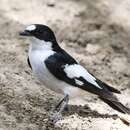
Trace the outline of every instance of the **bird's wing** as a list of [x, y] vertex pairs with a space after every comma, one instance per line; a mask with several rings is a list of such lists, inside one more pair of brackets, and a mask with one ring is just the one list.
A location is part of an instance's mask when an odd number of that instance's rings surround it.
[[83, 67], [79, 64], [70, 56], [65, 53], [66, 54], [59, 53], [55, 53], [55, 54], [51, 56], [47, 59], [45, 61], [46, 66], [48, 69], [56, 78], [65, 82], [72, 85], [88, 91], [99, 95], [99, 93], [105, 90], [109, 90], [113, 92], [117, 92], [119, 91], [107, 85], [96, 78], [91, 74]]

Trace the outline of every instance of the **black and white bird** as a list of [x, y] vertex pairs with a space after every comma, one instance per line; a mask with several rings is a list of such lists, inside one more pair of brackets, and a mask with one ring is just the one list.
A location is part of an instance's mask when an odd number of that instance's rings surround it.
[[32, 41], [29, 48], [28, 59], [28, 63], [34, 73], [43, 84], [47, 87], [56, 92], [64, 94], [65, 96], [61, 101], [56, 107], [57, 109], [58, 107], [58, 113], [60, 114], [64, 109], [68, 103], [70, 97], [82, 96], [87, 93], [84, 93], [87, 91], [94, 94], [98, 95], [98, 97], [114, 109], [120, 112], [130, 114], [130, 109], [125, 106], [121, 103], [119, 101], [115, 95], [112, 93], [120, 93], [120, 91], [112, 87], [101, 81], [94, 76], [90, 73], [82, 66], [71, 56], [64, 50], [61, 48], [57, 42], [54, 32], [47, 26], [39, 24], [34, 24], [27, 26], [24, 31], [20, 33], [21, 34], [19, 35], [32, 37]]

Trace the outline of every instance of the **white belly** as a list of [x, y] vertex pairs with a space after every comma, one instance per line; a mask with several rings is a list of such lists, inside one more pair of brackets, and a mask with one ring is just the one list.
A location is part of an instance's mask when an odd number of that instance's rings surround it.
[[71, 96], [69, 97], [73, 97], [81, 95], [84, 93], [82, 90], [77, 87], [70, 85], [63, 81], [59, 80], [52, 75], [48, 70], [45, 65], [44, 62], [48, 57], [54, 54], [54, 52], [52, 51], [46, 51], [43, 53], [42, 53], [39, 51], [33, 51], [33, 53], [31, 52], [29, 53], [29, 57], [30, 63], [32, 67], [32, 69], [34, 73], [43, 84], [48, 88], [58, 93], [67, 94]]

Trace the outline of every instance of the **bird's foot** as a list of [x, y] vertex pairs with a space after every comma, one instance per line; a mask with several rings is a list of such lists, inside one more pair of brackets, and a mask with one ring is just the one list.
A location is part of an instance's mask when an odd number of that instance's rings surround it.
[[59, 112], [54, 112], [50, 114], [49, 118], [49, 122], [52, 122], [50, 123], [54, 124], [60, 120], [62, 119], [62, 114]]

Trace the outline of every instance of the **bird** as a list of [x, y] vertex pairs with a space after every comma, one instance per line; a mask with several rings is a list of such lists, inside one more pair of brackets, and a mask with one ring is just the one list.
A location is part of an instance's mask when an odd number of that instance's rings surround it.
[[121, 92], [117, 89], [107, 84], [96, 77], [92, 74], [85, 68], [76, 60], [69, 54], [63, 49], [62, 49], [58, 43], [55, 35], [52, 29], [46, 25], [38, 24], [31, 24], [26, 26], [24, 30], [19, 34], [22, 36], [31, 37], [31, 42], [29, 46], [28, 57], [27, 59], [28, 63], [34, 74], [39, 80], [42, 83], [48, 88], [56, 92], [64, 95], [64, 97], [56, 106], [57, 113], [53, 115], [51, 119], [55, 122], [59, 119], [60, 116], [67, 106], [69, 101], [69, 99], [77, 97], [82, 96], [88, 92], [89, 92], [98, 96], [97, 97], [107, 104], [111, 107], [119, 112], [126, 114], [130, 114], [130, 109], [121, 103], [118, 99], [114, 93], [116, 93], [120, 94]]

